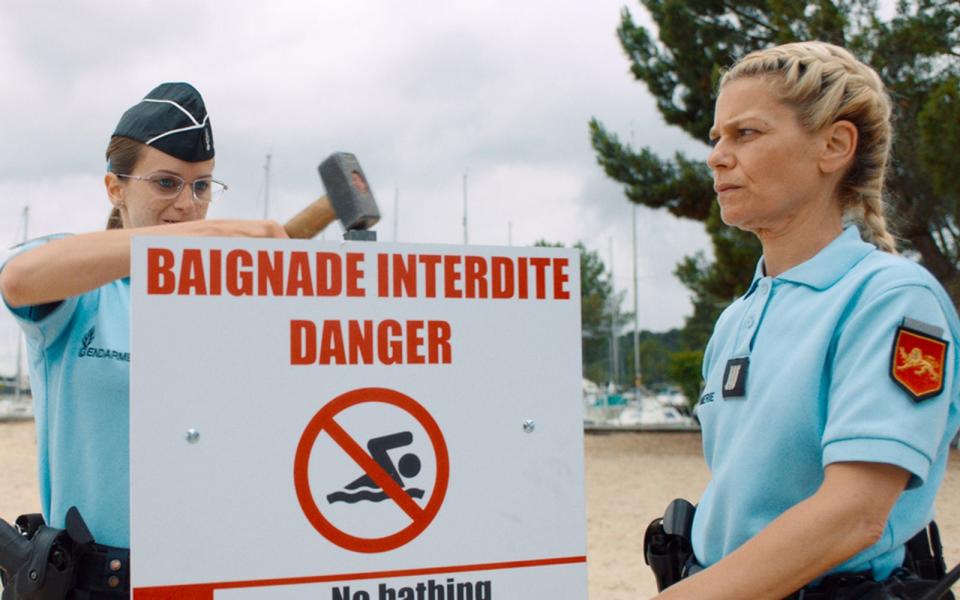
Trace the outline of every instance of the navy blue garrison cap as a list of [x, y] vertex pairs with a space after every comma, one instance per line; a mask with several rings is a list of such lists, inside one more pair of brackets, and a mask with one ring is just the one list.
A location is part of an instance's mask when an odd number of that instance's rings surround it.
[[118, 123], [113, 135], [126, 137], [143, 143], [184, 161], [197, 162], [214, 158], [214, 148], [211, 126], [202, 97], [194, 87], [186, 83], [164, 83], [151, 90], [143, 100], [125, 112]]

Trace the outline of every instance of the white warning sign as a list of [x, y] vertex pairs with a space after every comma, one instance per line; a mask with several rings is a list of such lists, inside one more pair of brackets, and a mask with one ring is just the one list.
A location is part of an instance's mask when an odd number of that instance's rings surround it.
[[228, 239], [146, 238], [136, 238], [132, 257], [131, 444], [132, 585], [135, 599], [454, 600], [586, 598], [586, 556], [580, 350], [579, 261], [575, 251], [555, 248], [510, 248]]

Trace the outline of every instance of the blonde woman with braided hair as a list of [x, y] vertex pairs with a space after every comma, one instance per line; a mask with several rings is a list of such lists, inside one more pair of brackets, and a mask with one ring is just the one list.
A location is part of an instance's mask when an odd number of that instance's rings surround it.
[[896, 255], [896, 240], [887, 229], [883, 207], [883, 183], [891, 142], [891, 106], [878, 75], [841, 47], [809, 41], [753, 52], [734, 65], [721, 79], [711, 134], [713, 149], [708, 159], [724, 224], [756, 234], [764, 250], [748, 291], [721, 314], [705, 353], [703, 371], [705, 387], [697, 408], [703, 431], [704, 456], [713, 476], [694, 512], [691, 528], [692, 556], [687, 557], [682, 580], [661, 592], [662, 599], [919, 598], [932, 584], [909, 570], [919, 558], [911, 541], [925, 536], [945, 467], [950, 441], [960, 425], [957, 377], [959, 324], [952, 302], [937, 281], [919, 265]]

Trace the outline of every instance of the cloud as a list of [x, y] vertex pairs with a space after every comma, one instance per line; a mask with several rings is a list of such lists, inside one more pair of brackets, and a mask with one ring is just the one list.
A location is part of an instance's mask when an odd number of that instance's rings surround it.
[[[266, 154], [271, 153], [269, 216], [284, 221], [323, 191], [315, 168], [330, 152], [344, 150], [357, 154], [381, 203], [380, 239], [392, 240], [395, 220], [401, 242], [462, 243], [463, 177], [466, 172], [470, 243], [522, 245], [545, 239], [571, 244], [581, 240], [606, 258], [612, 237], [618, 288], [632, 290], [630, 208], [619, 186], [604, 177], [589, 143], [587, 123], [593, 115], [622, 137], [669, 155], [678, 149], [700, 157], [706, 149], [664, 123], [644, 87], [633, 80], [615, 34], [623, 0], [598, 0], [583, 3], [521, 2], [448, 3], [424, 0], [401, 3], [164, 2], [163, 11], [145, 1], [72, 4], [16, 1], [0, 4], [0, 68], [17, 87], [0, 98], [0, 243], [16, 241], [23, 205], [31, 206], [31, 234], [101, 229], [109, 207], [102, 190], [103, 151], [120, 114], [162, 80], [189, 80], [202, 91], [211, 114], [217, 149], [217, 176], [231, 187], [210, 217], [260, 218], [264, 214]], [[645, 209], [638, 209], [638, 264], [642, 327], [660, 330], [680, 325], [690, 310], [686, 291], [671, 274], [678, 258], [708, 246], [701, 226]], [[6, 370], [14, 336], [12, 318], [0, 315], [0, 372]], [[394, 213], [394, 191], [399, 190], [399, 215]], [[641, 9], [630, 6], [636, 19], [646, 19]]]

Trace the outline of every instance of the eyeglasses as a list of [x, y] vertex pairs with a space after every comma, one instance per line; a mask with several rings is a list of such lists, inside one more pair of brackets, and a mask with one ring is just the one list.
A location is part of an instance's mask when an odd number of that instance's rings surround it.
[[[187, 182], [181, 177], [173, 174], [163, 173], [157, 173], [144, 176], [117, 174], [117, 177], [147, 182], [155, 195], [161, 199], [172, 199], [178, 197]], [[228, 188], [224, 183], [209, 177], [203, 177], [189, 182], [194, 200], [200, 203], [206, 204], [219, 199]]]

